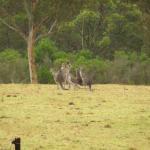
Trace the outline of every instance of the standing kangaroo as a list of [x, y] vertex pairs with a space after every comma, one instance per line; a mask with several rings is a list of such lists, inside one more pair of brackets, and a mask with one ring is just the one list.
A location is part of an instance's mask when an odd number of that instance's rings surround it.
[[68, 61], [64, 66], [65, 80], [65, 84], [68, 84], [69, 85], [69, 89], [71, 88], [71, 84], [73, 86], [75, 86], [74, 82], [72, 80], [72, 74], [70, 73], [71, 67], [71, 65]]
[[59, 88], [59, 84], [61, 88], [65, 90], [68, 90], [65, 88], [65, 84], [68, 84], [69, 86], [69, 90], [72, 84], [73, 85], [74, 84], [71, 79], [71, 73], [70, 72], [71, 66], [68, 62], [67, 64], [62, 64], [60, 68], [57, 72], [55, 72], [51, 70], [52, 73], [55, 81], [57, 85], [58, 89]]
[[80, 68], [76, 70], [76, 83], [82, 86], [88, 86], [90, 91], [91, 90], [92, 82], [92, 78], [91, 80], [90, 76], [86, 75], [88, 74], [83, 73], [82, 69]]
[[63, 64], [60, 69], [57, 71], [56, 72], [52, 70], [50, 70], [53, 76], [55, 83], [57, 84], [57, 88], [59, 88], [59, 85], [62, 89], [66, 90], [63, 84], [65, 81], [65, 76], [63, 68]]

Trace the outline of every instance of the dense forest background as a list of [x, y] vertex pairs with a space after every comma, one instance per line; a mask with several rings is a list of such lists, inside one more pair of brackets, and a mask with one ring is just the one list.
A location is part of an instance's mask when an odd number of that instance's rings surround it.
[[[138, 84], [150, 84], [150, 0], [61, 0], [63, 1], [55, 0], [44, 0], [44, 2], [39, 0], [39, 4], [37, 6], [37, 13], [35, 10], [34, 19], [35, 23], [40, 17], [41, 25], [39, 22], [40, 29], [37, 33], [41, 32], [45, 35], [44, 33], [49, 30], [49, 24], [52, 24], [56, 18], [57, 19], [57, 23], [50, 35], [44, 36], [41, 36], [37, 41], [34, 48], [38, 80], [39, 83], [54, 83], [50, 68], [57, 68], [64, 62], [70, 61], [72, 65], [72, 72], [74, 73], [76, 68], [82, 66], [86, 72], [94, 78], [94, 83], [115, 83]], [[19, 34], [11, 29], [0, 19], [0, 83], [30, 83], [29, 76], [27, 46], [25, 41], [21, 38]], [[26, 23], [27, 18], [24, 10], [22, 7], [23, 0], [21, 1], [0, 0], [0, 18], [4, 19], [9, 23], [19, 27], [26, 34], [28, 30]]]

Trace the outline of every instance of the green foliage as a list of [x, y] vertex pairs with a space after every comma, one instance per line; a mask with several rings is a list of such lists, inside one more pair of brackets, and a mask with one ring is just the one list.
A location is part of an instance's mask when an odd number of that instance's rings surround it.
[[69, 61], [67, 58], [58, 58], [60, 59], [56, 59], [53, 64], [54, 68], [59, 69], [62, 63], [65, 63]]
[[[87, 73], [91, 74], [97, 83], [119, 83], [142, 84], [150, 84], [150, 71], [149, 67], [150, 63], [150, 25], [149, 4], [148, 0], [129, 1], [111, 0], [90, 0], [86, 1], [78, 0], [66, 0], [62, 1], [58, 0], [45, 0], [39, 2], [33, 14], [34, 27], [38, 30], [34, 35], [40, 35], [40, 33], [45, 33], [50, 30], [50, 25], [57, 19], [57, 24], [55, 27], [50, 39], [49, 38], [43, 39], [36, 44], [35, 53], [39, 83], [49, 83], [53, 82], [51, 74], [50, 75], [49, 70], [52, 66], [57, 69], [61, 66], [61, 64], [69, 61], [72, 65], [72, 71], [81, 66]], [[20, 55], [24, 53], [27, 57], [25, 42], [15, 33], [11, 31], [0, 22], [0, 78], [0, 82], [28, 82], [27, 58]], [[1, 17], [12, 26], [16, 27], [27, 35], [28, 33], [28, 17], [25, 11], [23, 2], [18, 0], [0, 0], [0, 9]], [[27, 0], [28, 6], [31, 6], [31, 1]]]
[[20, 58], [21, 56], [16, 50], [12, 49], [7, 49], [3, 51], [0, 53], [0, 62], [7, 61], [11, 61], [9, 62], [14, 61], [15, 61], [15, 60]]
[[54, 53], [56, 53], [58, 51], [56, 45], [55, 47], [55, 43], [52, 41], [48, 39], [44, 39], [40, 41], [36, 47], [35, 51], [36, 57], [36, 61], [39, 63], [43, 63], [46, 57], [50, 60], [48, 61], [52, 61], [54, 58]]
[[98, 46], [102, 48], [106, 48], [111, 44], [111, 40], [108, 36], [104, 36], [102, 40], [98, 42]]
[[109, 75], [110, 81], [113, 83], [121, 83], [138, 84], [150, 84], [150, 70], [149, 68], [150, 60], [147, 56], [147, 55], [143, 53], [139, 55], [138, 55], [134, 52], [126, 53], [123, 51], [119, 51], [115, 53], [114, 61], [112, 62], [112, 66], [109, 70]]
[[[110, 61], [105, 59], [100, 58], [99, 56], [95, 56], [90, 50], [81, 50], [77, 52], [73, 53], [68, 53], [60, 50], [53, 44], [55, 43], [45, 40], [37, 45], [38, 52], [38, 56], [44, 56], [37, 60], [38, 67], [37, 69], [38, 73], [38, 77], [39, 83], [54, 83], [54, 81], [51, 72], [50, 74], [50, 69], [53, 68], [57, 71], [60, 67], [62, 63], [71, 62], [72, 66], [72, 72], [75, 73], [75, 70], [80, 67], [83, 69], [84, 73], [88, 74], [92, 78], [94, 83], [115, 83], [138, 84], [150, 84], [150, 71], [149, 67], [150, 63], [150, 59], [147, 54], [143, 53], [139, 54], [135, 52], [125, 52], [124, 50], [116, 51], [114, 55], [114, 59]], [[28, 75], [28, 69], [27, 60], [20, 55], [16, 50], [7, 49], [0, 53], [0, 83], [19, 82], [29, 82]], [[42, 53], [39, 53], [41, 49]]]
[[94, 83], [105, 83], [107, 82], [106, 75], [109, 65], [109, 63], [108, 62], [101, 59], [96, 58], [88, 59], [87, 59], [83, 57], [79, 57], [81, 58], [77, 60], [75, 64], [76, 68], [82, 67], [84, 72], [90, 76], [88, 77], [91, 77], [92, 78]]
[[57, 59], [65, 59], [69, 58], [69, 54], [63, 51], [59, 51], [54, 53], [54, 58]]
[[42, 84], [49, 83], [54, 83], [53, 77], [49, 70], [49, 68], [44, 66], [42, 66], [38, 68], [38, 79], [39, 83], [44, 83]]
[[127, 53], [126, 53], [123, 51], [116, 51], [114, 55], [115, 60], [120, 59], [124, 60], [122, 59], [128, 59], [128, 57]]
[[84, 57], [85, 59], [89, 59], [93, 58], [93, 53], [89, 50], [80, 50], [76, 55], [76, 59], [80, 59], [80, 57]]
[[77, 16], [73, 22], [75, 25], [80, 24], [82, 24], [84, 20], [85, 23], [85, 25], [87, 21], [87, 23], [91, 22], [95, 22], [96, 19], [99, 19], [100, 15], [99, 17], [99, 13], [89, 10], [83, 10], [83, 12], [82, 10], [78, 16]]
[[20, 83], [20, 82], [24, 83], [29, 82], [29, 78], [28, 67], [27, 59], [23, 58], [17, 51], [9, 49], [8, 49], [4, 50], [4, 51], [0, 53], [0, 83]]

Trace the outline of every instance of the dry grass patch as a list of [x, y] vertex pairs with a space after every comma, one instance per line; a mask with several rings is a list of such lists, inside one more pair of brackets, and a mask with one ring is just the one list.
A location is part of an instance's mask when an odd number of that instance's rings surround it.
[[124, 150], [129, 150], [133, 149], [138, 150], [149, 150], [150, 146], [150, 86], [137, 86], [115, 85], [95, 85], [92, 92], [86, 89], [73, 90], [67, 91], [57, 90], [56, 85], [19, 85], [11, 84], [9, 85], [0, 85], [0, 148], [9, 148], [10, 139], [11, 139], [15, 136], [20, 136], [22, 139], [22, 149], [27, 150], [51, 150], [49, 149], [58, 150]]

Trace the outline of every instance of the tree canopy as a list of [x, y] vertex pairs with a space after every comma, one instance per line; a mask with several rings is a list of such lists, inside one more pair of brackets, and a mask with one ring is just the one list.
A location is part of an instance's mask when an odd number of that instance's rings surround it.
[[[110, 73], [115, 74], [118, 68], [117, 64], [124, 61], [128, 62], [126, 67], [135, 67], [134, 74], [139, 68], [137, 66], [139, 62], [143, 68], [143, 63], [148, 64], [150, 56], [150, 5], [149, 0], [62, 0], [64, 1], [56, 0], [0, 0], [0, 53], [3, 53], [6, 49], [6, 55], [8, 49], [12, 49], [16, 51], [23, 58], [29, 60], [29, 72], [33, 69], [34, 71], [34, 66], [30, 67], [31, 61], [37, 65], [37, 73], [39, 78], [39, 71], [40, 73], [40, 82], [42, 77], [42, 73], [49, 77], [48, 68], [52, 66], [58, 65], [62, 62], [68, 60], [77, 60], [74, 62], [72, 61], [74, 68], [80, 64], [87, 65], [90, 63], [95, 62], [95, 67], [97, 63], [97, 71], [106, 75], [107, 69], [110, 70], [109, 65], [113, 65], [116, 67]], [[44, 83], [51, 79], [45, 78]], [[130, 64], [130, 58], [134, 63]], [[104, 69], [98, 70], [98, 66]], [[149, 73], [145, 73], [145, 77], [149, 75]], [[124, 65], [119, 67], [125, 68], [125, 62]], [[92, 65], [88, 68], [95, 68]], [[131, 69], [127, 74], [132, 73]], [[121, 60], [120, 60], [118, 55], [120, 55]], [[28, 59], [32, 56], [33, 59]], [[124, 56], [128, 56], [125, 59]], [[89, 62], [85, 61], [89, 59]], [[122, 72], [120, 72], [121, 76]]]

